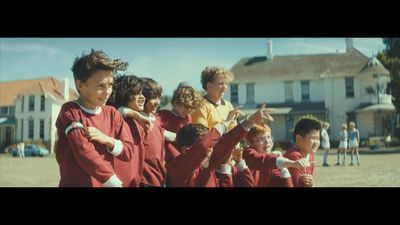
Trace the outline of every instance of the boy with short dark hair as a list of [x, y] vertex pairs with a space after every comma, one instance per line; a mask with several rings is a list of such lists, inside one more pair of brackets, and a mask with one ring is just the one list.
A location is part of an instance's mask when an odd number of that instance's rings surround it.
[[310, 164], [304, 168], [288, 168], [292, 178], [293, 184], [296, 187], [312, 187], [314, 184], [313, 176], [314, 168], [314, 154], [317, 150], [319, 146], [320, 142], [320, 134], [321, 126], [320, 122], [314, 119], [304, 118], [297, 122], [293, 133], [295, 143], [293, 147], [286, 152], [283, 156], [289, 159], [294, 160], [304, 159], [305, 157]]

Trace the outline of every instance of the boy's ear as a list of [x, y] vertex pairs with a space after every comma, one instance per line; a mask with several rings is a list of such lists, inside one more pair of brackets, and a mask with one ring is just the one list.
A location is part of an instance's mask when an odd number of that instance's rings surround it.
[[302, 136], [298, 134], [297, 134], [295, 138], [296, 139], [296, 143], [298, 143], [302, 141]]
[[75, 85], [78, 91], [79, 90], [82, 88], [83, 82], [80, 80], [75, 80]]
[[207, 82], [206, 85], [206, 90], [207, 92], [210, 88], [208, 87], [212, 84], [209, 82]]

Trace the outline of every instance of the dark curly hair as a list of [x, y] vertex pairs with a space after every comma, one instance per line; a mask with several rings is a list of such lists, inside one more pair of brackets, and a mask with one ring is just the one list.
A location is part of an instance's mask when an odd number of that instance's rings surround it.
[[92, 49], [90, 54], [86, 55], [84, 53], [81, 57], [77, 57], [74, 61], [71, 69], [75, 80], [79, 80], [83, 82], [87, 81], [93, 73], [98, 72], [96, 71], [102, 70], [113, 71], [113, 73], [118, 70], [125, 71], [129, 63], [119, 60], [121, 59], [114, 59], [116, 60], [111, 59], [102, 51], [96, 51]]
[[125, 74], [123, 75], [117, 75], [114, 80], [113, 89], [113, 91], [107, 103], [107, 105], [111, 105], [117, 108], [117, 109], [122, 106], [127, 106], [128, 102], [132, 99], [134, 95], [138, 95], [142, 91], [143, 87], [143, 80], [134, 75], [130, 74]]
[[198, 108], [201, 103], [201, 96], [190, 86], [178, 86], [178, 88], [174, 90], [172, 99], [171, 100], [172, 105], [177, 104], [183, 105], [186, 108], [190, 110], [194, 110]]
[[208, 129], [205, 125], [194, 123], [196, 124], [188, 124], [181, 128], [178, 132], [176, 138], [176, 142], [179, 149], [183, 147], [189, 147], [200, 137], [205, 134], [208, 130]]

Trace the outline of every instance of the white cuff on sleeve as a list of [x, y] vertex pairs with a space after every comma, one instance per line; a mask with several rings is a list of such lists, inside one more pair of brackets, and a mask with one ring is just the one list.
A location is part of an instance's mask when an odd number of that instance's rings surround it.
[[165, 140], [170, 142], [175, 141], [176, 137], [176, 133], [166, 130], [164, 130], [164, 136]]
[[293, 160], [290, 160], [281, 156], [277, 158], [276, 161], [276, 166], [280, 169], [285, 168], [285, 163], [293, 162], [291, 161]]
[[286, 168], [282, 168], [280, 171], [280, 177], [283, 178], [290, 178], [291, 176], [289, 170]]
[[126, 117], [128, 113], [133, 111], [133, 110], [127, 107], [123, 106], [120, 106], [122, 107], [119, 107], [118, 111], [121, 113], [124, 118]]
[[248, 120], [249, 116], [245, 116], [247, 117], [241, 121], [240, 122], [241, 125], [247, 132], [251, 130], [249, 129], [253, 126], [249, 124]]
[[115, 156], [119, 156], [122, 152], [123, 148], [123, 145], [121, 141], [116, 139], [114, 139], [114, 147], [111, 152], [107, 147], [107, 149], [111, 154]]
[[122, 187], [122, 182], [115, 174], [113, 175], [104, 183], [103, 182], [103, 187]]
[[219, 172], [222, 174], [231, 174], [231, 172], [232, 168], [230, 164], [221, 164], [220, 167]]
[[238, 162], [235, 166], [237, 167], [238, 171], [241, 171], [239, 172], [243, 171], [248, 168], [247, 164], [246, 164], [245, 160], [242, 159], [242, 160]]
[[227, 130], [225, 126], [226, 125], [221, 124], [223, 123], [219, 123], [215, 125], [214, 128], [216, 128], [220, 134], [222, 136]]

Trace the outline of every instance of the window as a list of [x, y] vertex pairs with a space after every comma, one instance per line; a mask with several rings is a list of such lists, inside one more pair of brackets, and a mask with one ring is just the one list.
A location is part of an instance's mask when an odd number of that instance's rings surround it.
[[9, 114], [8, 113], [8, 106], [3, 106], [5, 107], [0, 107], [0, 114], [5, 115]]
[[22, 96], [21, 103], [21, 112], [24, 112], [24, 96]]
[[249, 104], [253, 104], [255, 103], [254, 98], [254, 83], [246, 83], [246, 103]]
[[41, 103], [40, 107], [40, 111], [45, 111], [45, 96], [43, 95], [41, 95], [41, 98], [40, 105]]
[[354, 78], [345, 78], [345, 82], [346, 94], [346, 98], [353, 98], [355, 96], [354, 93]]
[[45, 121], [46, 120], [42, 119], [40, 121], [40, 129], [39, 138], [43, 140], [44, 140], [44, 127]]
[[29, 109], [30, 113], [32, 111], [34, 111], [35, 96], [34, 95], [30, 95], [29, 98]]
[[293, 102], [293, 82], [285, 82], [285, 101], [288, 102]]
[[34, 138], [34, 120], [29, 120], [28, 127], [28, 138], [33, 140]]
[[308, 81], [301, 81], [301, 100], [304, 101], [309, 101], [310, 99], [310, 82]]
[[25, 120], [21, 119], [21, 132], [20, 130], [21, 134], [20, 133], [21, 137], [21, 140], [24, 140], [23, 132], [24, 134], [23, 130], [24, 132], [24, 121]]
[[237, 105], [238, 103], [238, 84], [231, 84], [230, 87], [231, 93], [231, 97], [230, 99], [232, 104]]

